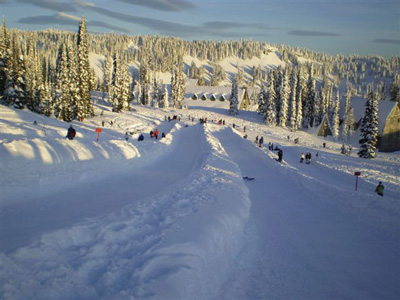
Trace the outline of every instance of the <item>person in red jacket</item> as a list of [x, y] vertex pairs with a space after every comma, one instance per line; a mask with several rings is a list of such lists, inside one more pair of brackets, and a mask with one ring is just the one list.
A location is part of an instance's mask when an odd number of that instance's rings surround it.
[[158, 139], [158, 136], [159, 132], [157, 128], [154, 133], [155, 134], [155, 138]]

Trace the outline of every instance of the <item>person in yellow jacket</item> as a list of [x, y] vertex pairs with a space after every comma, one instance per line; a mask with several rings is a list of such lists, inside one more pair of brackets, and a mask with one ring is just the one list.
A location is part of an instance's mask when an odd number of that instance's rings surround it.
[[378, 186], [376, 187], [375, 192], [379, 195], [383, 197], [383, 193], [384, 187], [382, 183], [383, 182], [379, 182]]

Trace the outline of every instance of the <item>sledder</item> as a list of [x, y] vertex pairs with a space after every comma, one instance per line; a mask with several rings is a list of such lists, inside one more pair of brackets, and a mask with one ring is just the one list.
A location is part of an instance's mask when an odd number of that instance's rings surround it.
[[73, 140], [76, 134], [76, 132], [72, 125], [70, 125], [70, 127], [68, 129], [67, 136], [66, 136], [69, 140]]

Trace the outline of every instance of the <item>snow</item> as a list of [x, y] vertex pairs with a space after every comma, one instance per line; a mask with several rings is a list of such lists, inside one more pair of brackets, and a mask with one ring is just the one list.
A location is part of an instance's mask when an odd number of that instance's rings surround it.
[[[101, 103], [95, 105], [96, 117], [72, 124], [77, 131], [77, 138], [71, 141], [64, 138], [69, 124], [22, 110], [0, 106], [1, 205], [0, 298], [9, 299], [253, 299], [399, 299], [400, 191], [400, 153], [378, 153], [374, 161], [356, 157], [357, 145], [353, 145], [353, 155], [340, 155], [341, 142], [316, 136], [304, 131], [291, 132], [283, 128], [266, 127], [257, 112], [241, 111], [235, 116], [228, 116], [228, 107], [206, 107], [201, 99], [190, 102], [186, 110], [158, 109], [134, 105], [133, 111], [115, 114], [110, 107]], [[269, 141], [283, 149], [283, 164], [276, 161], [277, 153], [267, 149]], [[300, 152], [312, 152], [311, 165], [299, 164]], [[165, 139], [151, 139], [148, 133], [156, 128], [167, 134]], [[384, 198], [375, 194], [374, 189], [379, 180], [385, 185]], [[253, 142], [256, 136], [264, 136], [264, 147], [260, 148]], [[165, 121], [166, 116], [179, 115], [180, 121]], [[354, 171], [361, 171], [356, 192]], [[210, 122], [204, 125], [199, 124], [198, 119], [206, 117]], [[96, 127], [103, 128], [98, 142], [95, 131]], [[143, 142], [136, 141], [140, 131], [146, 136]], [[220, 119], [226, 120], [225, 126], [211, 122]], [[243, 176], [256, 177], [252, 182], [242, 180]], [[131, 133], [129, 140], [125, 140], [125, 132]], [[244, 139], [244, 125], [249, 139]], [[292, 141], [299, 137], [298, 145]]]

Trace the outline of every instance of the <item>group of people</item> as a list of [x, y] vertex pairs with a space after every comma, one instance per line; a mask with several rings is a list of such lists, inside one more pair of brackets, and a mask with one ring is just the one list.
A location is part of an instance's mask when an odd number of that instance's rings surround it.
[[304, 152], [302, 152], [300, 156], [300, 163], [303, 163], [304, 160], [306, 160], [306, 164], [310, 164], [311, 160], [311, 156], [312, 156], [310, 152], [307, 152], [305, 155]]
[[173, 121], [171, 120], [175, 120], [180, 121], [181, 120], [180, 116], [174, 115], [172, 117], [168, 116], [168, 117], [169, 118], [165, 117], [165, 122], [168, 118], [168, 122]]

